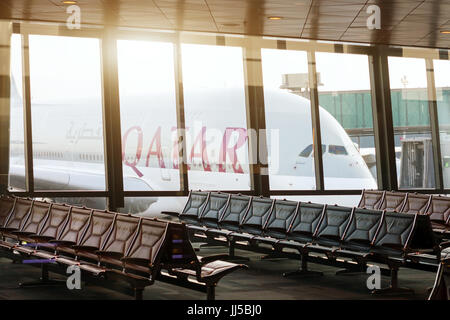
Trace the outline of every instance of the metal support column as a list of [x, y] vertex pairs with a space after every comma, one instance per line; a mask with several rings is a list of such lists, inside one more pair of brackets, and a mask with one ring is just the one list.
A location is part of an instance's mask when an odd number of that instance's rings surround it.
[[323, 155], [322, 149], [321, 136], [320, 113], [318, 92], [318, 88], [315, 51], [308, 51], [308, 71], [310, 92], [311, 112], [312, 123], [313, 133], [312, 132], [313, 138], [314, 156], [315, 174], [316, 190], [322, 191], [325, 190], [324, 178], [323, 161], [322, 155]]
[[432, 59], [426, 59], [427, 79], [427, 84], [429, 107], [429, 112], [431, 131], [432, 138], [433, 156], [434, 171], [435, 181], [435, 188], [443, 192], [444, 188], [443, 175], [442, 163], [441, 150], [440, 138], [439, 125], [437, 103], [437, 94], [436, 90], [434, 68], [434, 64]]
[[25, 133], [24, 132], [25, 158], [25, 180], [26, 190], [32, 197], [34, 192], [34, 174], [33, 151], [32, 126], [31, 96], [30, 73], [29, 39], [29, 34], [24, 34], [22, 37], [22, 58], [23, 80], [24, 127]]
[[124, 206], [123, 176], [121, 132], [119, 91], [118, 80], [117, 39], [114, 35], [115, 28], [106, 28], [101, 44], [102, 60], [103, 92], [103, 121], [104, 135], [105, 163], [107, 190], [109, 194], [108, 199], [108, 209], [114, 211]]
[[373, 55], [369, 55], [369, 62], [371, 86], [372, 108], [373, 113], [375, 145], [376, 149], [377, 169], [377, 175], [378, 189], [383, 190], [398, 190], [396, 167], [395, 146], [394, 135], [389, 77], [388, 58], [384, 46], [379, 46], [374, 51]]
[[[249, 163], [251, 183], [255, 194], [267, 197], [270, 195], [269, 180], [267, 140], [266, 130], [265, 111], [262, 69], [261, 50], [258, 45], [253, 45], [253, 39], [249, 38], [243, 54], [246, 99], [247, 121], [249, 152]], [[251, 133], [252, 132], [256, 133], [256, 135]]]
[[182, 66], [181, 45], [178, 34], [177, 40], [174, 44], [174, 62], [175, 82], [176, 104], [177, 124], [178, 132], [177, 136], [178, 142], [178, 159], [179, 165], [180, 189], [184, 195], [187, 195], [189, 191], [188, 172], [187, 161], [186, 136], [185, 123], [184, 98], [184, 94]]
[[7, 22], [0, 22], [0, 193], [4, 192], [8, 188], [9, 162], [10, 149], [9, 151], [10, 141], [9, 131], [10, 125], [10, 54], [11, 50], [10, 50], [12, 27], [11, 23]]

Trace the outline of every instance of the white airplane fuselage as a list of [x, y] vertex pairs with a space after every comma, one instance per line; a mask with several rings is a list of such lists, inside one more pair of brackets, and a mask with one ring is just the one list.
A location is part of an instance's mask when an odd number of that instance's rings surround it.
[[[104, 152], [101, 101], [80, 101], [69, 106], [57, 103], [33, 105], [33, 145], [35, 188], [39, 190], [105, 190]], [[226, 99], [216, 99], [214, 93], [190, 95], [189, 104], [185, 108], [186, 138], [186, 156], [189, 169], [189, 188], [193, 190], [250, 190], [249, 161], [249, 136], [254, 133], [247, 130], [245, 111], [241, 108], [244, 91], [231, 90]], [[179, 190], [180, 186], [175, 106], [175, 100], [162, 93], [156, 96], [121, 99], [121, 110], [124, 187], [126, 191]], [[273, 190], [315, 190], [313, 142], [309, 100], [280, 90], [265, 92], [267, 143], [269, 158], [269, 170], [270, 186]], [[326, 189], [353, 189], [376, 188], [376, 184], [366, 164], [346, 132], [333, 116], [320, 107], [320, 114], [325, 182]], [[12, 126], [11, 139], [10, 184], [18, 188], [24, 186], [23, 125]], [[180, 209], [184, 200], [176, 201], [162, 198], [128, 199], [126, 211], [145, 211], [149, 214], [156, 214], [163, 210]], [[16, 106], [12, 111], [12, 121], [23, 122], [22, 108]]]

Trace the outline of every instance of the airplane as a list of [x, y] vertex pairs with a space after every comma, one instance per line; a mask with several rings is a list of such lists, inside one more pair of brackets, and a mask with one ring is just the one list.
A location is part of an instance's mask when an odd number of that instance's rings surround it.
[[[105, 190], [105, 173], [101, 101], [84, 101], [80, 99], [69, 104], [56, 102], [32, 105], [33, 135], [33, 149], [35, 190]], [[244, 107], [245, 94], [244, 89], [219, 89], [206, 92], [190, 93], [185, 106], [186, 140], [186, 153], [189, 170], [189, 189], [194, 190], [250, 190], [249, 161], [249, 135], [258, 133], [247, 130]], [[175, 98], [165, 92], [141, 97], [121, 97], [121, 107], [124, 191], [179, 190], [180, 185], [175, 107]], [[313, 141], [309, 99], [281, 90], [265, 91], [266, 123], [270, 186], [272, 190], [315, 190]], [[370, 189], [378, 187], [367, 165], [345, 130], [329, 112], [320, 106], [320, 115], [325, 185], [327, 189]], [[11, 126], [10, 169], [10, 186], [14, 189], [23, 189], [25, 184], [23, 117], [22, 99], [13, 80], [11, 87], [11, 121], [16, 124]], [[125, 208], [121, 211], [154, 216], [165, 210], [177, 211], [182, 209], [185, 199], [160, 197], [125, 198]], [[104, 208], [104, 199], [89, 198], [83, 200], [86, 206]], [[65, 199], [69, 202], [76, 202], [82, 199]], [[313, 201], [317, 201], [317, 197], [309, 197]]]

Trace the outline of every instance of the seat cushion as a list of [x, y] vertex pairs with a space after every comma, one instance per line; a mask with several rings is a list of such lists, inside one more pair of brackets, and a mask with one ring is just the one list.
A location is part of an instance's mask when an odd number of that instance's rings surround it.
[[7, 241], [0, 240], [0, 248], [7, 249], [11, 249], [17, 245], [16, 243], [7, 242]]
[[101, 267], [90, 264], [81, 264], [79, 266], [81, 270], [88, 272], [96, 276], [103, 274], [106, 272], [106, 268]]
[[28, 255], [34, 254], [36, 250], [32, 247], [26, 246], [17, 246], [13, 249], [21, 253], [26, 254], [30, 254]]
[[450, 263], [450, 247], [448, 248], [446, 248], [441, 251], [441, 260], [444, 261], [449, 261]]
[[53, 254], [47, 252], [41, 251], [37, 251], [33, 253], [33, 257], [34, 256], [44, 259], [48, 259], [48, 260], [57, 258], [58, 257]]
[[75, 260], [70, 258], [62, 257], [56, 257], [55, 260], [58, 263], [63, 264], [69, 266], [76, 265], [80, 265], [80, 262], [77, 260]]
[[[210, 278], [214, 277], [218, 277], [220, 278], [230, 272], [236, 269], [243, 267], [244, 266], [239, 265], [229, 262], [218, 260], [206, 264], [202, 266], [201, 273], [201, 279], [206, 281]], [[177, 275], [197, 276], [195, 270], [189, 269], [174, 269], [173, 272]]]

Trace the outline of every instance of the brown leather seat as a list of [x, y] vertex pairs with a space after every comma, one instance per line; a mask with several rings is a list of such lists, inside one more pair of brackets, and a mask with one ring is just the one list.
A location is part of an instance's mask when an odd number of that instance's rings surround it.
[[361, 208], [369, 209], [374, 210], [379, 209], [380, 205], [381, 205], [384, 198], [385, 191], [367, 190], [363, 190], [363, 191], [360, 202], [359, 201], [358, 207]]
[[20, 230], [25, 224], [30, 213], [33, 201], [29, 199], [18, 198], [15, 202], [14, 208], [4, 225], [4, 226], [0, 228], [0, 233], [5, 236], [6, 234], [11, 232]]
[[55, 251], [62, 254], [70, 255], [74, 256], [76, 253], [72, 246], [79, 244], [89, 224], [93, 214], [93, 210], [85, 208], [76, 207], [72, 207], [66, 225], [58, 238], [49, 242], [55, 245]]
[[112, 265], [122, 267], [123, 265], [121, 258], [127, 254], [127, 250], [134, 242], [141, 219], [137, 217], [132, 216], [118, 215], [113, 224], [110, 234], [100, 249], [94, 253], [98, 256], [98, 260], [100, 264]]
[[53, 204], [50, 210], [49, 215], [46, 221], [38, 235], [32, 235], [29, 237], [35, 241], [33, 242], [47, 242], [58, 238], [65, 226], [71, 209], [71, 207], [66, 205], [60, 204]]
[[82, 259], [86, 259], [94, 261], [97, 261], [97, 256], [94, 251], [100, 250], [108, 237], [111, 231], [112, 226], [117, 214], [111, 212], [105, 211], [94, 210], [88, 226], [80, 241], [74, 246], [71, 247], [75, 250], [75, 255]]
[[408, 193], [407, 198], [405, 202], [405, 206], [403, 208], [401, 212], [412, 214], [426, 214], [426, 212], [430, 204], [430, 202], [432, 198], [430, 195], [426, 195], [414, 193]]
[[214, 298], [214, 289], [217, 283], [226, 275], [238, 269], [247, 268], [247, 266], [218, 260], [223, 256], [214, 256], [202, 258], [197, 256], [189, 240], [186, 225], [170, 224], [167, 231], [168, 245], [164, 248], [164, 252], [161, 256], [162, 268], [167, 269], [171, 275], [175, 275], [184, 281], [193, 276], [197, 282], [205, 283], [207, 290], [207, 295], [208, 299]]
[[12, 211], [13, 210], [16, 198], [15, 198], [4, 196], [0, 197], [0, 227], [2, 227], [5, 223], [7, 219]]
[[386, 191], [384, 195], [384, 197], [380, 204], [376, 209], [379, 210], [385, 210], [389, 212], [401, 212], [405, 204], [406, 199], [407, 195], [406, 193], [396, 192], [392, 192]]
[[450, 233], [450, 198], [448, 197], [437, 196], [433, 196], [430, 204], [426, 212], [430, 217], [431, 222], [432, 220], [433, 230], [439, 233]]
[[36, 235], [39, 233], [48, 217], [51, 206], [51, 204], [46, 202], [34, 201], [31, 211], [30, 216], [28, 217], [26, 222], [20, 230], [11, 232], [8, 236], [15, 238], [20, 241], [32, 241], [30, 238], [31, 235]]
[[152, 273], [151, 267], [154, 267], [155, 261], [167, 232], [168, 223], [160, 221], [144, 219], [140, 225], [135, 240], [128, 249], [126, 255], [122, 259], [124, 269], [130, 269], [142, 272]]
[[[129, 283], [136, 291], [136, 298], [142, 298], [143, 287], [150, 285], [156, 280], [166, 280], [159, 272], [163, 269], [179, 275], [182, 286], [186, 286], [187, 277], [194, 276], [198, 282], [192, 287], [198, 288], [199, 282], [203, 283], [207, 288], [209, 298], [214, 297], [214, 287], [223, 276], [243, 266], [221, 261], [216, 257], [198, 258], [188, 238], [187, 227], [183, 224], [166, 222], [154, 219], [149, 219], [103, 211], [98, 211], [58, 204], [37, 203], [31, 211], [29, 220], [23, 225], [24, 235], [34, 241], [34, 246], [17, 245], [13, 248], [23, 255], [52, 260], [62, 267], [61, 272], [65, 272], [65, 267], [75, 265], [90, 276], [107, 281], [111, 278], [114, 282], [117, 276]], [[17, 213], [22, 212], [22, 199], [17, 199]], [[51, 245], [50, 249], [39, 247], [47, 243]], [[172, 277], [169, 283], [178, 284]], [[16, 214], [15, 219], [21, 216], [25, 219], [23, 214]], [[34, 230], [35, 234], [28, 234]]]
[[45, 254], [49, 254], [46, 252], [54, 252], [54, 246], [48, 242], [51, 240], [57, 239], [66, 225], [67, 219], [70, 212], [71, 207], [66, 205], [52, 204], [49, 210], [48, 215], [40, 230], [38, 234], [26, 235], [27, 238], [30, 244], [26, 246], [19, 246], [14, 249], [17, 251], [26, 254], [30, 254], [30, 248], [43, 250]]

